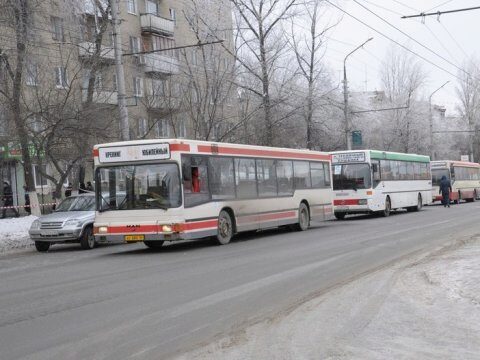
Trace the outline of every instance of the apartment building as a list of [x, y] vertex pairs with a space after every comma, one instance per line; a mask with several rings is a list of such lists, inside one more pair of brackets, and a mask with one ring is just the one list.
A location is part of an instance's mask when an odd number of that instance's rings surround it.
[[[229, 0], [127, 0], [119, 2], [121, 23], [120, 29], [131, 138], [155, 138], [170, 137], [227, 140], [231, 129], [237, 118], [233, 52], [232, 15]], [[28, 21], [26, 39], [26, 61], [22, 84], [22, 113], [34, 146], [47, 132], [66, 139], [59, 151], [65, 153], [65, 163], [75, 160], [75, 152], [89, 153], [92, 143], [119, 139], [117, 83], [114, 60], [113, 31], [107, 0], [103, 1], [100, 9], [95, 0], [64, 0], [56, 1], [35, 2]], [[22, 199], [23, 172], [20, 164], [21, 158], [7, 98], [0, 94], [0, 174], [18, 190], [18, 200]], [[53, 188], [51, 181], [42, 176], [42, 172], [58, 177], [55, 168], [41, 152], [32, 149], [38, 163], [34, 165], [35, 186], [43, 194], [49, 195]], [[14, 65], [15, 55], [15, 28], [5, 20], [1, 24], [0, 50]], [[70, 120], [73, 129], [81, 121], [94, 130], [77, 135], [85, 141], [74, 139], [77, 147], [72, 148], [68, 137], [76, 134], [55, 130], [56, 124]], [[5, 79], [0, 86], [9, 86], [7, 64], [0, 60], [0, 79]], [[82, 165], [88, 179], [92, 178], [90, 163]], [[68, 178], [75, 182], [77, 170]], [[207, 44], [224, 39], [223, 44]]]

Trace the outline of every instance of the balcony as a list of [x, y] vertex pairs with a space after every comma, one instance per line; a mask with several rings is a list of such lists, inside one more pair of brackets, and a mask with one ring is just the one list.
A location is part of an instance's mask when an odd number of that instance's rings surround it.
[[177, 74], [179, 71], [179, 61], [175, 58], [170, 56], [162, 55], [159, 53], [152, 53], [144, 55], [142, 61], [145, 65], [144, 70], [147, 73], [155, 73], [159, 74], [170, 75]]
[[157, 95], [147, 95], [145, 98], [146, 102], [145, 103], [146, 107], [151, 110], [171, 110], [178, 109], [180, 105], [180, 99], [176, 97], [168, 97]]
[[[117, 105], [118, 101], [117, 96], [117, 92], [115, 91], [101, 90], [95, 90], [93, 93], [92, 102], [96, 104], [100, 104]], [[83, 88], [82, 93], [82, 98], [83, 102], [87, 102], [87, 90]]]
[[141, 14], [140, 16], [141, 28], [142, 32], [159, 34], [169, 36], [174, 36], [174, 30], [175, 24], [172, 20], [160, 17], [153, 14]]
[[[78, 45], [79, 49], [79, 56], [84, 58], [93, 56], [95, 53], [95, 43], [91, 42], [83, 42]], [[104, 46], [102, 44], [100, 54], [100, 59], [103, 60], [113, 61], [114, 59], [114, 52], [113, 48]]]

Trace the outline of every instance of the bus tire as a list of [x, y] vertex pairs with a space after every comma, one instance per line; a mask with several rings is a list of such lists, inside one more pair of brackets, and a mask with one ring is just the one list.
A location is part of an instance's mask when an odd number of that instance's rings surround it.
[[217, 231], [216, 240], [219, 245], [224, 245], [228, 244], [233, 236], [233, 221], [231, 216], [226, 210], [222, 210], [219, 215], [218, 220], [218, 227]]
[[304, 231], [308, 229], [310, 225], [310, 216], [308, 206], [303, 202], [299, 204], [298, 217], [298, 222], [296, 226], [297, 230], [302, 231]]
[[389, 196], [387, 196], [385, 202], [385, 208], [381, 213], [381, 214], [383, 217], [387, 217], [390, 216], [391, 210], [391, 202]]
[[455, 201], [454, 199], [454, 203], [458, 205], [459, 203], [460, 205], [461, 195], [460, 191], [458, 191], [458, 197]]
[[346, 214], [347, 213], [341, 212], [334, 212], [334, 214], [335, 218], [339, 220], [343, 220], [345, 218]]
[[144, 241], [145, 246], [152, 249], [158, 249], [162, 247], [164, 243], [164, 241], [160, 241], [154, 240], [155, 241], [150, 241], [146, 240], [148, 241]]
[[38, 252], [46, 252], [48, 251], [51, 244], [49, 243], [51, 242], [39, 241], [35, 241], [35, 247]]
[[85, 228], [83, 233], [80, 239], [80, 244], [82, 249], [87, 250], [93, 249], [96, 245], [96, 242], [93, 234], [93, 230], [91, 226], [89, 226]]
[[475, 202], [477, 199], [477, 194], [476, 190], [474, 190], [473, 197], [471, 200], [473, 202]]

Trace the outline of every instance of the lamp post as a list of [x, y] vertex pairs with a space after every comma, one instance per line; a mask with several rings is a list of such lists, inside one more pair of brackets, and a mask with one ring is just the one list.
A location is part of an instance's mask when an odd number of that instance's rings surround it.
[[433, 129], [433, 117], [432, 112], [431, 99], [434, 94], [441, 89], [447, 84], [451, 81], [447, 81], [442, 85], [431, 93], [429, 97], [429, 117], [430, 137], [430, 152], [431, 160], [434, 160], [435, 156], [434, 148]]
[[350, 135], [351, 131], [351, 126], [348, 111], [348, 90], [347, 83], [346, 64], [346, 59], [356, 51], [364, 46], [365, 44], [373, 39], [373, 37], [371, 37], [368, 39], [345, 56], [344, 61], [344, 110], [345, 132], [347, 148], [349, 150], [353, 149], [352, 148], [352, 140]]

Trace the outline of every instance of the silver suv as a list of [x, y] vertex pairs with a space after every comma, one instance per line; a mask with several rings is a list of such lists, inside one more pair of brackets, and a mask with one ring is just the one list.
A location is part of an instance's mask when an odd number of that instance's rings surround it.
[[42, 216], [33, 222], [29, 230], [30, 237], [35, 243], [35, 247], [40, 252], [46, 252], [52, 244], [56, 243], [79, 242], [83, 249], [90, 249], [94, 248], [96, 244], [93, 234], [93, 226], [95, 215], [95, 196], [92, 194], [83, 194], [76, 196], [70, 196], [61, 202], [53, 213]]

